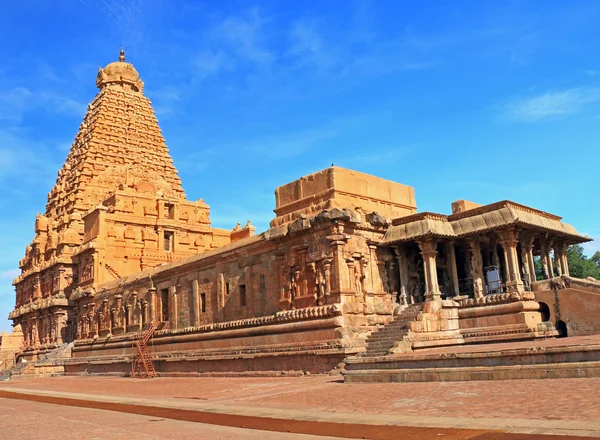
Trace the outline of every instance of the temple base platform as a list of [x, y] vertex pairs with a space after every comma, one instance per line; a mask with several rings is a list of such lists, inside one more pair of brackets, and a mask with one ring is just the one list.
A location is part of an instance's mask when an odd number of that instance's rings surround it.
[[525, 341], [426, 349], [413, 352], [376, 357], [353, 357], [346, 359], [345, 383], [406, 382], [493, 380], [557, 378], [600, 377], [600, 335], [552, 339], [540, 339]]

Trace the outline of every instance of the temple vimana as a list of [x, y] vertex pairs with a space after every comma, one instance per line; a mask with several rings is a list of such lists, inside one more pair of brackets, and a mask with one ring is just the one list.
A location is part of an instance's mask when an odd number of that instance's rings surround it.
[[[45, 212], [35, 218], [35, 234], [19, 263], [21, 273], [14, 281], [17, 302], [9, 317], [14, 323], [13, 333], [0, 335], [0, 369], [15, 374], [126, 374], [155, 375], [344, 373], [346, 382], [375, 381], [462, 380], [480, 378], [572, 377], [600, 375], [600, 347], [558, 343], [574, 336], [600, 333], [600, 283], [570, 277], [567, 246], [590, 241], [558, 216], [506, 200], [484, 206], [461, 199], [449, 205], [449, 214], [418, 212], [414, 188], [356, 171], [333, 166], [276, 188], [274, 216], [267, 231], [257, 234], [250, 221], [228, 230], [212, 227], [208, 203], [188, 200], [139, 75], [121, 51], [120, 59], [99, 70], [95, 81], [99, 91], [91, 103], [47, 200]], [[541, 262], [544, 277], [536, 276], [536, 261]]]

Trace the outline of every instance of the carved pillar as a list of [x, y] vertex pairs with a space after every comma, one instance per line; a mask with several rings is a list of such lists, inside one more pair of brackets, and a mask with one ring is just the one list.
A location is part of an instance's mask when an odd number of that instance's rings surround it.
[[33, 300], [39, 299], [42, 295], [41, 290], [41, 283], [40, 276], [41, 275], [37, 274], [34, 276], [33, 293]]
[[133, 308], [131, 304], [127, 303], [125, 306], [126, 320], [125, 324], [124, 322], [125, 332], [129, 332], [133, 324]]
[[370, 260], [369, 256], [363, 256], [359, 261], [362, 272], [362, 279], [363, 293], [368, 293], [366, 292], [372, 293], [373, 291], [370, 274]]
[[521, 242], [521, 258], [523, 277], [523, 281], [526, 288], [530, 289], [531, 284], [533, 281], [532, 275], [530, 272], [529, 257], [527, 249], [523, 242]]
[[554, 260], [556, 264], [556, 271], [558, 276], [562, 276], [563, 275], [562, 266], [562, 261], [561, 244], [559, 243], [554, 243], [553, 246]]
[[541, 260], [544, 272], [545, 279], [550, 279], [554, 277], [554, 273], [551, 255], [552, 240], [548, 240], [544, 238], [540, 238]]
[[157, 320], [156, 315], [156, 287], [152, 287], [148, 289], [148, 320], [151, 322]]
[[177, 286], [169, 286], [169, 298], [171, 305], [170, 310], [172, 310], [170, 318], [170, 328], [174, 330], [177, 329], [178, 321], [178, 311], [177, 290]]
[[400, 284], [399, 295], [401, 305], [405, 298], [407, 304], [413, 304], [416, 302], [416, 298], [410, 294], [409, 289], [409, 272], [405, 246], [400, 245], [393, 248], [397, 262], [399, 271]]
[[349, 281], [349, 289], [355, 292], [356, 292], [356, 279], [354, 275], [355, 271], [354, 267], [355, 263], [355, 262], [354, 258], [350, 257], [346, 258], [347, 273]]
[[331, 292], [334, 293], [351, 290], [351, 287], [348, 268], [343, 255], [343, 251], [346, 241], [345, 235], [333, 235], [327, 237], [333, 249], [333, 271], [331, 279]]
[[315, 302], [315, 306], [318, 302], [318, 287], [317, 289], [318, 281], [318, 275], [316, 266], [317, 265], [313, 262], [306, 264], [305, 281], [307, 288], [307, 295], [312, 296]]
[[566, 243], [562, 243], [561, 246], [561, 254], [562, 270], [562, 274], [567, 276], [571, 276], [570, 275], [568, 260], [568, 244]]
[[439, 300], [441, 297], [437, 276], [436, 258], [438, 253], [437, 250], [437, 243], [432, 240], [427, 240], [423, 241], [419, 241], [418, 244], [423, 258], [426, 287], [426, 301]]
[[146, 300], [141, 300], [142, 316], [142, 321], [141, 325], [142, 327], [147, 323], [149, 318], [148, 307], [148, 301]]
[[288, 301], [288, 296], [290, 279], [289, 274], [289, 267], [285, 263], [285, 257], [282, 251], [277, 256], [279, 271], [279, 277], [280, 299], [280, 304], [287, 303]]
[[497, 250], [498, 245], [496, 236], [493, 233], [490, 237], [489, 247], [490, 245], [491, 253], [492, 265], [497, 267], [500, 268], [500, 262], [498, 254], [498, 248]]
[[521, 242], [522, 250], [523, 248], [526, 255], [525, 259], [526, 258], [530, 280], [530, 284], [536, 281], [536, 275], [534, 258], [533, 253], [534, 236], [528, 236]]
[[479, 298], [483, 297], [485, 292], [484, 285], [483, 263], [479, 238], [473, 238], [468, 240], [470, 260], [471, 264], [471, 275], [473, 282], [474, 297]]
[[454, 293], [455, 296], [459, 296], [460, 294], [456, 259], [455, 246], [453, 241], [449, 241], [446, 245], [447, 252], [448, 258], [448, 270], [453, 283]]
[[524, 286], [520, 274], [517, 250], [517, 246], [518, 242], [516, 232], [512, 229], [510, 229], [502, 232], [502, 239], [501, 244], [504, 251], [507, 268], [507, 272], [508, 276], [507, 281], [507, 290], [510, 292], [524, 292]]
[[195, 327], [200, 326], [200, 313], [201, 307], [200, 303], [199, 286], [198, 280], [194, 279], [191, 283], [191, 291], [192, 289], [191, 296], [191, 325]]
[[[325, 280], [325, 296], [326, 298], [330, 296], [331, 290], [331, 266], [332, 260], [330, 259], [325, 259], [323, 262], [324, 274]], [[327, 298], [325, 302], [326, 304], [328, 303]]]
[[224, 275], [224, 273], [220, 272], [217, 277], [217, 319], [222, 322], [224, 319], [224, 310], [226, 290], [226, 285]]
[[32, 338], [32, 344], [34, 348], [38, 348], [40, 342], [39, 338], [38, 323], [38, 319], [35, 315], [31, 320]]
[[308, 282], [308, 274], [306, 258], [307, 248], [302, 248], [297, 251], [298, 257], [300, 263], [299, 268], [299, 273], [297, 273], [297, 278], [296, 280], [299, 293], [298, 297], [302, 297], [303, 298], [309, 295]]
[[564, 275], [569, 275], [568, 262], [568, 247], [566, 243], [562, 242], [558, 243], [555, 243], [553, 247], [557, 271], [559, 276]]

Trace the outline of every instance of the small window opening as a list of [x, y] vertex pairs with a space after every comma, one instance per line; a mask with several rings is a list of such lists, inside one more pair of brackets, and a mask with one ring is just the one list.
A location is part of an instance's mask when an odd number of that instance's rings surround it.
[[173, 250], [173, 244], [174, 232], [170, 231], [164, 231], [164, 251], [167, 252], [172, 252]]
[[174, 219], [175, 208], [174, 204], [170, 204], [169, 203], [165, 204], [165, 217], [169, 219]]
[[229, 295], [230, 291], [230, 287], [229, 282], [226, 282], [225, 287], [226, 294]]
[[201, 295], [201, 312], [204, 313], [206, 312], [206, 295], [207, 294], [203, 293]]
[[264, 274], [260, 274], [259, 277], [259, 288], [261, 292], [265, 292], [266, 290], [266, 285], [265, 276]]

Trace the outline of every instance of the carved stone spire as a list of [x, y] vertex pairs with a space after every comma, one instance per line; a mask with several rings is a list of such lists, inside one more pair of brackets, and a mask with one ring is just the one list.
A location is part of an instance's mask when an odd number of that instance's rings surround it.
[[90, 105], [54, 186], [48, 197], [45, 216], [56, 220], [60, 228], [74, 211], [84, 214], [87, 210], [100, 204], [113, 192], [120, 188], [133, 187], [141, 180], [151, 180], [156, 191], [167, 197], [180, 198], [185, 197], [177, 171], [174, 166], [150, 101], [143, 93], [143, 83], [133, 65], [124, 61], [125, 55], [121, 48], [119, 60], [99, 69], [96, 82], [100, 90]]

